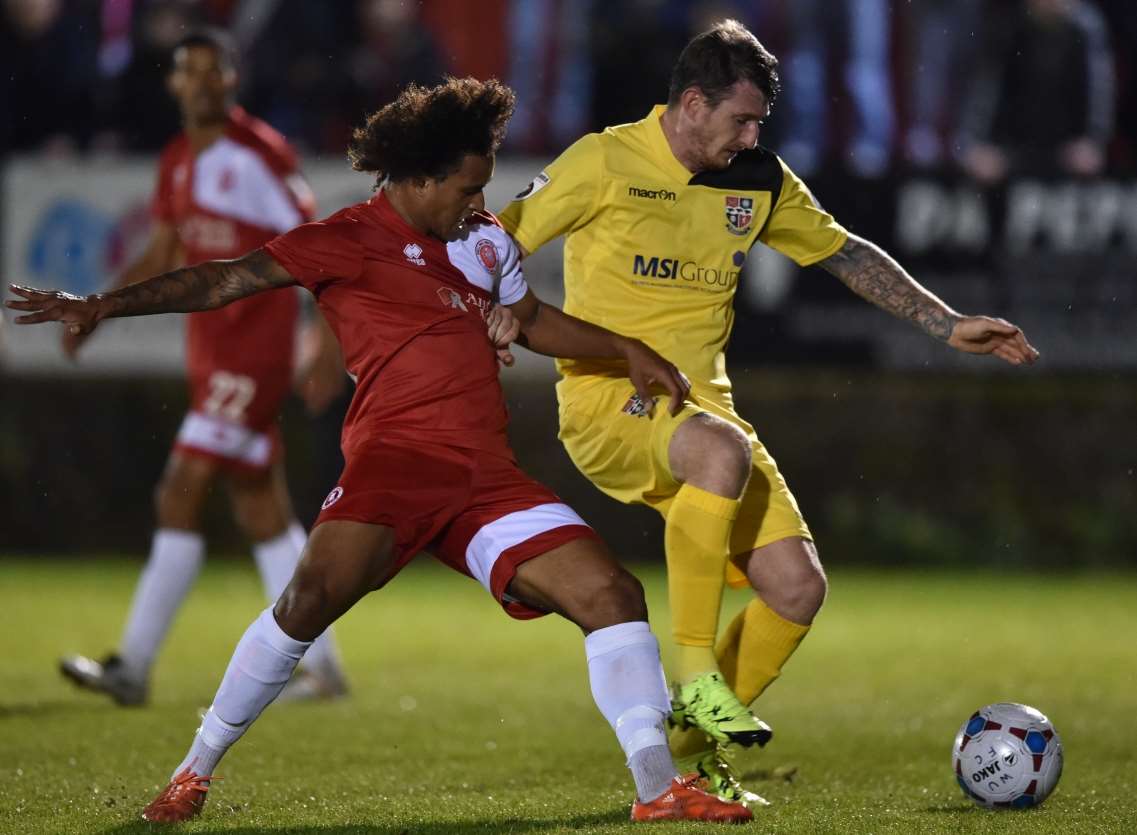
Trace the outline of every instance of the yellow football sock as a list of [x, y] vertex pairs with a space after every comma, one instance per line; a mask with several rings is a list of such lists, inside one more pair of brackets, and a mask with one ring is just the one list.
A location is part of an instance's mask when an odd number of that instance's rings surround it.
[[[772, 610], [760, 598], [754, 598], [732, 623], [716, 651], [723, 674], [743, 705], [750, 705], [779, 676], [784, 665], [810, 629], [810, 625], [799, 624], [785, 619]], [[730, 642], [726, 641], [735, 630], [738, 623], [737, 640]]]
[[713, 648], [709, 646], [702, 646], [688, 645], [675, 643], [672, 658], [672, 664], [673, 678], [679, 682], [684, 684], [705, 673], [717, 671], [717, 667]]
[[[735, 685], [739, 642], [747, 609], [743, 608], [730, 623], [717, 643], [715, 651], [718, 667], [727, 682], [733, 689]], [[679, 760], [714, 748], [714, 742], [700, 729], [692, 727], [686, 729], [674, 728], [669, 735], [669, 746], [674, 757]]]
[[667, 515], [665, 530], [665, 548], [668, 571], [669, 600], [675, 649], [674, 664], [675, 678], [684, 683], [703, 673], [717, 669], [713, 648], [719, 618], [731, 529], [741, 503], [686, 484], [679, 489]]
[[739, 649], [747, 608], [743, 607], [732, 620], [716, 644], [715, 650], [716, 662], [727, 684], [734, 690], [736, 684]]
[[[744, 705], [750, 705], [778, 677], [784, 665], [811, 627], [785, 620], [757, 598], [733, 618], [718, 643], [715, 652], [718, 666], [725, 679]], [[672, 730], [668, 742], [675, 758], [684, 758], [709, 749], [714, 745], [703, 732], [696, 728]]]

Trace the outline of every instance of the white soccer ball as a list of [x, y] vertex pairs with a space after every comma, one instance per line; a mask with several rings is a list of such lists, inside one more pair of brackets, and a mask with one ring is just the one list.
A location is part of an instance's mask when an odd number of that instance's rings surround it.
[[1015, 703], [997, 703], [980, 708], [960, 728], [953, 747], [953, 766], [957, 780], [964, 793], [977, 803], [988, 808], [1026, 808], [1042, 803], [1058, 783], [1063, 767], [1063, 750], [1060, 738], [1047, 717], [1032, 707]]

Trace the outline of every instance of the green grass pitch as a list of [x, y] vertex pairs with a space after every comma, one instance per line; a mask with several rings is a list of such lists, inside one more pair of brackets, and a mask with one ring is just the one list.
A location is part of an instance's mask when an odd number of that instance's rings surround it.
[[[756, 815], [763, 833], [1117, 833], [1137, 831], [1137, 629], [1137, 577], [1130, 575], [921, 574], [833, 570], [830, 599], [814, 632], [758, 707], [777, 732], [772, 746], [743, 760], [752, 787], [775, 803]], [[401, 833], [643, 831], [626, 823], [632, 788], [613, 735], [590, 701], [580, 635], [564, 621], [513, 622], [475, 584], [421, 558], [390, 586], [364, 600], [336, 627], [354, 694], [338, 704], [272, 706], [224, 761], [202, 818], [183, 828], [188, 832]], [[72, 688], [55, 672], [56, 658], [67, 651], [104, 652], [117, 638], [139, 564], [124, 560], [0, 560], [0, 629], [6, 648], [0, 670], [0, 833], [150, 832], [137, 815], [180, 758], [240, 633], [263, 605], [251, 561], [211, 561], [183, 611], [156, 671], [151, 708], [126, 710]], [[1065, 742], [1067, 768], [1056, 793], [1039, 810], [994, 813], [971, 806], [954, 785], [949, 751], [954, 732], [974, 708], [1000, 699], [1031, 703], [1050, 715]], [[657, 633], [666, 636], [665, 595], [661, 572], [642, 568]], [[764, 778], [776, 766], [797, 765], [793, 781]], [[654, 825], [651, 832], [706, 830], [706, 825]], [[728, 617], [744, 598], [735, 593], [727, 601]]]

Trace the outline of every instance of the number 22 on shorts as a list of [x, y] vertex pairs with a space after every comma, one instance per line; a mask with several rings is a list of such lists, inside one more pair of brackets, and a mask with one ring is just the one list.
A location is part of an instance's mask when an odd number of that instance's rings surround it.
[[253, 378], [224, 371], [215, 371], [208, 380], [210, 392], [203, 404], [203, 410], [208, 414], [217, 416], [233, 422], [242, 422], [246, 409], [255, 396], [256, 384]]

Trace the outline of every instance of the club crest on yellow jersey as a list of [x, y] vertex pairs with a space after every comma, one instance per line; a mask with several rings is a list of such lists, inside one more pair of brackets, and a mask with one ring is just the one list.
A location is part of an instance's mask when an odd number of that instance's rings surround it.
[[735, 235], [743, 236], [749, 233], [754, 214], [753, 209], [753, 198], [729, 195], [725, 199], [725, 214], [727, 222], [726, 230]]
[[632, 395], [620, 411], [633, 417], [650, 417], [651, 411], [658, 401], [657, 397], [650, 398], [647, 402], [637, 393]]

